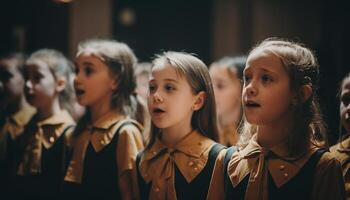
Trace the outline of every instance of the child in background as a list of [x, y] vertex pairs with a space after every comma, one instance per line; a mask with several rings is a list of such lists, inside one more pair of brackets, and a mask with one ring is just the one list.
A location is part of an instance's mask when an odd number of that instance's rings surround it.
[[340, 127], [341, 131], [341, 136], [342, 140], [337, 144], [330, 148], [330, 150], [337, 159], [338, 159], [342, 166], [343, 171], [343, 175], [345, 182], [346, 197], [349, 199], [350, 197], [350, 170], [349, 172], [350, 164], [350, 127], [350, 73], [348, 73], [341, 82], [340, 91], [340, 117], [341, 123]]
[[138, 155], [137, 163], [138, 169], [138, 186], [140, 193], [140, 199], [166, 199], [170, 200], [177, 199], [219, 199], [223, 192], [221, 185], [219, 184], [223, 177], [222, 157], [225, 152], [224, 147], [216, 142], [218, 135], [216, 120], [215, 102], [212, 85], [208, 70], [205, 64], [197, 58], [187, 53], [171, 52], [167, 52], [159, 56], [153, 61], [151, 77], [149, 83], [148, 105], [152, 121], [151, 126], [150, 141], [145, 150]]
[[138, 122], [139, 121], [140, 121], [144, 127], [143, 136], [144, 140], [147, 141], [149, 140], [150, 119], [149, 110], [148, 112], [147, 105], [147, 98], [148, 88], [149, 78], [151, 71], [151, 63], [146, 62], [142, 62], [135, 65], [135, 71], [136, 81], [137, 85], [135, 91], [138, 96], [139, 100], [144, 108], [144, 112], [139, 112], [136, 117]]
[[310, 50], [297, 43], [272, 38], [264, 41], [255, 47], [249, 54], [244, 72], [244, 82], [242, 99], [243, 103], [243, 109], [246, 121], [242, 131], [242, 137], [238, 144], [241, 148], [233, 154], [227, 168], [228, 179], [225, 194], [227, 199], [339, 199], [344, 199], [344, 184], [339, 163], [327, 150], [326, 133], [324, 125], [316, 98], [317, 82], [319, 71], [316, 59]]
[[64, 198], [69, 199], [132, 199], [135, 194], [131, 186], [133, 178], [132, 171], [135, 167], [135, 161], [137, 153], [143, 148], [143, 142], [141, 133], [142, 127], [137, 121], [131, 119], [137, 114], [138, 103], [134, 92], [136, 85], [133, 68], [136, 63], [136, 58], [133, 52], [126, 44], [114, 41], [98, 39], [92, 39], [79, 44], [78, 51], [75, 61], [75, 69], [76, 75], [74, 81], [75, 90], [79, 104], [86, 107], [86, 113], [79, 121], [72, 137], [72, 141], [73, 151], [71, 155], [68, 167], [64, 180]]
[[242, 114], [241, 101], [242, 81], [242, 76], [246, 61], [246, 57], [242, 56], [237, 57], [225, 57], [211, 64], [209, 70], [213, 83], [215, 97], [218, 117], [219, 137], [219, 142], [224, 145], [229, 146], [236, 145], [238, 138], [237, 129], [241, 120]]
[[11, 54], [0, 56], [0, 178], [0, 193], [3, 194], [9, 190], [10, 168], [9, 164], [12, 163], [13, 155], [11, 155], [14, 142], [23, 131], [24, 127], [28, 122], [35, 112], [35, 109], [27, 103], [23, 91], [24, 83], [23, 74], [22, 76], [24, 61], [24, 55], [17, 53], [11, 53]]
[[136, 93], [146, 101], [147, 99], [148, 88], [149, 78], [151, 71], [151, 63], [145, 62], [140, 62], [142, 63], [138, 63], [135, 67], [135, 73], [137, 86], [136, 89]]
[[64, 166], [64, 160], [66, 149], [66, 141], [75, 123], [68, 111], [70, 107], [72, 91], [72, 87], [69, 83], [69, 77], [72, 72], [72, 67], [67, 59], [60, 52], [50, 49], [42, 49], [33, 53], [26, 61], [24, 71], [25, 84], [24, 91], [27, 101], [37, 109], [37, 113], [33, 116], [18, 139], [16, 146], [16, 161], [15, 165], [16, 173], [14, 192], [18, 199], [25, 198], [51, 198], [56, 198], [60, 191], [60, 187], [62, 182]]

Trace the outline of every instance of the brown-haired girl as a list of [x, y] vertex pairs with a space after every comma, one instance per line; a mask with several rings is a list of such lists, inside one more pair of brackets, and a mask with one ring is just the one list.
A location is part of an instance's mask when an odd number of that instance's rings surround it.
[[319, 71], [315, 56], [309, 49], [300, 44], [278, 39], [272, 38], [264, 41], [255, 47], [249, 54], [244, 72], [244, 82], [242, 99], [246, 126], [242, 129], [242, 137], [239, 144], [241, 148], [233, 154], [227, 168], [227, 172], [230, 186], [226, 187], [226, 199], [344, 199], [344, 184], [339, 163], [330, 153], [325, 150], [327, 146], [324, 123], [320, 115], [320, 111], [315, 95]]
[[136, 62], [136, 57], [132, 51], [126, 44], [116, 41], [97, 39], [92, 39], [79, 44], [79, 48], [75, 61], [75, 69], [76, 75], [74, 81], [74, 85], [78, 103], [86, 107], [86, 113], [79, 121], [72, 137], [72, 143], [73, 149], [65, 176], [64, 193], [65, 198], [80, 199], [88, 198], [103, 199], [132, 199], [134, 194], [131, 187], [132, 175], [131, 171], [135, 168], [135, 161], [137, 152], [143, 148], [143, 142], [141, 133], [142, 127], [138, 122], [132, 119], [137, 111], [137, 102], [134, 92], [136, 84], [133, 71], [133, 67]]
[[148, 106], [152, 120], [150, 137], [150, 141], [145, 150], [139, 154], [137, 162], [140, 199], [216, 199], [223, 195], [222, 187], [219, 184], [223, 177], [222, 156], [225, 151], [223, 146], [215, 142], [218, 136], [216, 117], [215, 102], [212, 85], [208, 70], [205, 64], [197, 58], [187, 53], [173, 52], [167, 52], [157, 57], [153, 62], [149, 85]]
[[214, 90], [216, 101], [217, 112], [218, 116], [219, 138], [220, 143], [229, 146], [236, 145], [238, 139], [238, 135], [237, 130], [242, 118], [241, 94], [242, 92], [242, 76], [246, 61], [246, 56], [238, 56], [236, 57], [224, 57], [215, 62], [211, 64], [209, 70], [213, 83]]
[[18, 139], [16, 143], [16, 160], [14, 168], [16, 175], [13, 191], [14, 191], [14, 199], [31, 198], [56, 198], [60, 191], [63, 175], [65, 154], [67, 147], [67, 140], [72, 128], [75, 123], [69, 112], [72, 94], [72, 87], [69, 81], [69, 77], [72, 72], [72, 68], [71, 64], [63, 54], [53, 49], [41, 49], [31, 54], [29, 58], [25, 61], [24, 74], [25, 84], [24, 91], [27, 101], [36, 108], [37, 112], [31, 119]]
[[341, 140], [337, 145], [332, 146], [330, 150], [333, 154], [340, 162], [343, 170], [343, 175], [345, 182], [346, 197], [350, 199], [350, 170], [349, 172], [350, 164], [350, 127], [350, 73], [348, 73], [341, 82], [340, 93], [340, 115], [341, 127], [340, 125]]

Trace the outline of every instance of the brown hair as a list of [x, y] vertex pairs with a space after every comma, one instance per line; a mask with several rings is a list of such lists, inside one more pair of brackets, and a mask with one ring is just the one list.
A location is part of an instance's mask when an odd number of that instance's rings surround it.
[[[170, 64], [176, 71], [179, 75], [185, 77], [195, 95], [202, 91], [206, 93], [205, 101], [202, 108], [194, 112], [191, 121], [192, 128], [198, 130], [202, 134], [216, 141], [218, 140], [218, 135], [215, 101], [212, 84], [207, 67], [201, 60], [190, 54], [182, 52], [175, 52], [169, 51], [157, 56], [153, 61], [152, 67], [159, 65], [165, 65]], [[146, 148], [150, 148], [153, 144], [160, 131], [161, 130], [152, 123], [151, 122], [150, 140]]]
[[31, 54], [27, 60], [26, 59], [26, 64], [27, 64], [35, 60], [39, 60], [45, 63], [49, 68], [55, 79], [59, 78], [57, 77], [62, 77], [66, 79], [66, 85], [64, 89], [59, 95], [59, 102], [61, 107], [65, 109], [71, 113], [73, 112], [72, 103], [74, 98], [73, 97], [73, 87], [71, 81], [71, 77], [73, 66], [72, 62], [65, 57], [62, 53], [56, 50], [52, 49], [40, 49]]
[[[293, 93], [297, 95], [297, 102], [294, 106], [295, 111], [294, 114], [294, 127], [288, 139], [288, 146], [291, 154], [297, 153], [306, 149], [310, 142], [320, 147], [328, 146], [326, 134], [326, 128], [325, 123], [322, 117], [318, 101], [316, 97], [316, 93], [319, 75], [319, 66], [313, 52], [302, 44], [277, 38], [268, 38], [252, 49], [249, 55], [263, 51], [271, 53], [277, 56], [282, 62], [290, 78], [290, 86]], [[240, 140], [240, 145], [246, 144], [251, 135], [256, 132], [256, 128], [245, 121], [243, 127], [241, 128], [242, 136]], [[300, 92], [301, 87], [308, 84], [312, 89], [312, 95], [306, 101], [302, 101], [302, 96]]]

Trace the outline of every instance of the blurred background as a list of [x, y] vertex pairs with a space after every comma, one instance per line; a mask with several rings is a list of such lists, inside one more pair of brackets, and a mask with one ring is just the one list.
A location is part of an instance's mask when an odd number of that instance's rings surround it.
[[341, 0], [328, 1], [324, 0], [315, 1], [307, 0], [3, 0], [0, 9], [0, 20], [1, 24], [0, 39], [0, 53], [11, 51], [21, 51], [29, 53], [41, 48], [53, 48], [61, 51], [73, 60], [78, 42], [92, 37], [111, 38], [125, 42], [133, 49], [140, 61], [150, 61], [155, 54], [165, 50], [184, 51], [194, 53], [208, 65], [215, 60], [226, 55], [236, 55], [246, 54], [257, 42], [269, 37], [283, 37], [304, 43], [315, 51], [321, 67], [321, 76], [319, 94], [322, 109], [330, 131], [330, 142], [334, 143], [339, 131], [339, 107], [337, 94], [340, 80], [350, 69], [348, 58], [350, 39], [350, 8], [345, 1]]

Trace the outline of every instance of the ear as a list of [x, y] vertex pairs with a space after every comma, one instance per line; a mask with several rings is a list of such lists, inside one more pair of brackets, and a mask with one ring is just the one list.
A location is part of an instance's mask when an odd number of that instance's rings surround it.
[[311, 97], [313, 90], [311, 86], [307, 84], [305, 85], [303, 85], [300, 90], [301, 96], [300, 95], [301, 99], [300, 100], [304, 103], [306, 101]]
[[206, 96], [206, 93], [203, 91], [199, 92], [195, 97], [195, 101], [193, 105], [192, 106], [192, 110], [195, 111], [196, 111], [202, 108], [204, 104]]
[[56, 83], [56, 91], [59, 92], [63, 91], [65, 89], [66, 85], [66, 79], [62, 77], [58, 77], [60, 78], [57, 78]]
[[115, 80], [112, 80], [111, 84], [111, 88], [114, 92], [115, 91], [118, 89], [118, 84], [116, 79], [114, 79]]

